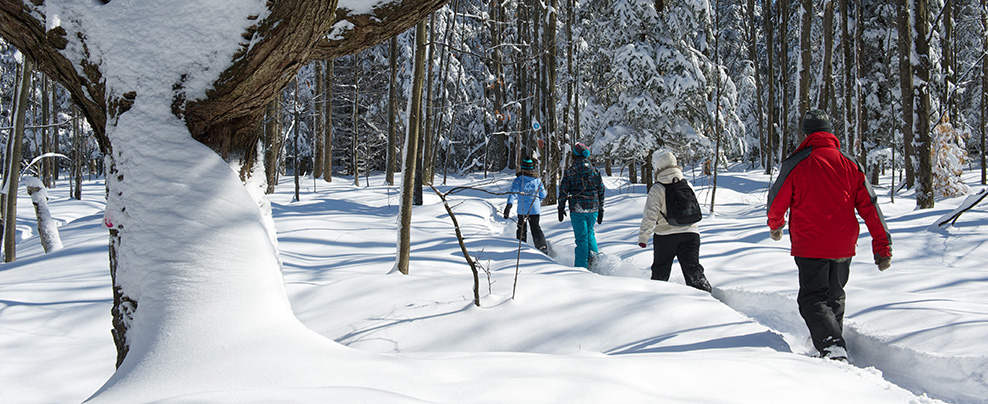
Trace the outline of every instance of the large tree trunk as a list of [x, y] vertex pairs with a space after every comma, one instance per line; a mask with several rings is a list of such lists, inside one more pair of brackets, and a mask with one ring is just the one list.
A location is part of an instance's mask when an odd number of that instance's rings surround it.
[[[243, 185], [258, 156], [259, 125], [265, 108], [305, 63], [353, 53], [401, 32], [446, 2], [442, 0], [398, 0], [362, 15], [336, 14], [336, 1], [286, 0], [275, 2], [247, 1], [239, 3], [189, 2], [178, 4], [174, 19], [148, 19], [143, 8], [113, 1], [87, 7], [107, 7], [106, 12], [58, 15], [62, 25], [47, 23], [43, 1], [0, 0], [0, 34], [66, 88], [87, 117], [108, 160], [106, 222], [110, 230], [110, 269], [114, 292], [114, 331], [121, 371], [158, 365], [157, 353], [180, 352], [191, 360], [251, 333], [252, 327], [302, 328], [291, 312], [281, 279], [271, 213]], [[90, 29], [125, 31], [134, 20], [144, 24], [167, 24], [189, 36], [227, 40], [205, 42], [206, 46], [240, 45], [199, 56], [202, 43], [188, 43], [188, 60], [170, 60], [163, 65], [155, 48], [144, 48], [139, 52], [123, 52], [118, 44], [97, 34], [88, 35]], [[218, 13], [240, 25], [183, 23], [181, 15], [195, 15], [199, 20], [204, 13]], [[326, 39], [335, 22], [345, 19], [350, 29]], [[113, 57], [131, 57], [124, 75]], [[194, 375], [186, 369], [165, 369], [163, 374]], [[213, 85], [208, 88], [185, 80], [206, 78]], [[175, 341], [195, 341], [187, 347], [168, 346]], [[205, 66], [226, 64], [226, 69], [206, 71]], [[187, 214], [211, 207], [209, 216]], [[240, 165], [239, 173], [231, 170], [231, 163]], [[87, 49], [101, 49], [100, 53], [81, 52]], [[144, 130], [153, 121], [156, 131]], [[176, 49], [161, 49], [172, 56]], [[187, 93], [189, 87], [201, 92]], [[154, 153], [145, 152], [153, 144]]]
[[915, 0], [915, 40], [918, 62], [915, 66], [915, 75], [920, 84], [915, 90], [918, 106], [916, 113], [916, 134], [917, 152], [919, 160], [917, 190], [916, 188], [917, 208], [926, 209], [934, 207], [933, 163], [930, 114], [931, 114], [930, 84], [932, 63], [929, 53], [929, 7], [928, 0]]

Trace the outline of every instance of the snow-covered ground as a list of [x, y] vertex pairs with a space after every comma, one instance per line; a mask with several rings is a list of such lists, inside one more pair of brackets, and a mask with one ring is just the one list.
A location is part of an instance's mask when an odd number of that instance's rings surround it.
[[[646, 189], [618, 176], [604, 178], [608, 187], [605, 222], [596, 231], [604, 257], [593, 272], [572, 267], [572, 232], [568, 221], [557, 223], [554, 208], [546, 208], [542, 223], [553, 252], [550, 258], [513, 239], [515, 219], [500, 218], [505, 199], [474, 190], [449, 196], [471, 254], [488, 270], [480, 275], [481, 308], [473, 305], [473, 276], [461, 253], [449, 218], [438, 197], [426, 191], [425, 205], [414, 208], [410, 275], [393, 272], [398, 192], [373, 175], [369, 187], [353, 187], [351, 178], [337, 177], [332, 184], [306, 178], [300, 203], [291, 201], [294, 185], [288, 177], [271, 197], [286, 287], [293, 311], [306, 327], [334, 342], [319, 341], [318, 335], [300, 335], [278, 351], [255, 352], [234, 341], [195, 362], [174, 364], [168, 369], [145, 369], [148, 384], [123, 385], [97, 399], [106, 402], [457, 402], [931, 403], [988, 404], [988, 248], [988, 201], [965, 213], [952, 227], [940, 229], [931, 225], [965, 198], [938, 199], [936, 209], [916, 210], [912, 194], [899, 194], [891, 202], [886, 177], [876, 189], [893, 238], [892, 268], [880, 273], [872, 262], [869, 236], [864, 228], [848, 287], [845, 335], [849, 341], [850, 365], [816, 358], [796, 308], [796, 273], [787, 238], [773, 243], [765, 225], [764, 203], [771, 178], [761, 172], [737, 170], [720, 174], [714, 199], [707, 178], [690, 175], [707, 210], [715, 199], [714, 211], [701, 222], [701, 262], [714, 289], [711, 295], [686, 287], [676, 264], [670, 283], [648, 281], [651, 250], [635, 245]], [[114, 374], [115, 349], [109, 332], [111, 299], [102, 181], [88, 181], [83, 202], [68, 198], [69, 186], [63, 181], [49, 192], [64, 248], [45, 256], [40, 244], [29, 199], [22, 189], [19, 205], [17, 262], [0, 265], [0, 403], [64, 403], [85, 401]], [[454, 177], [440, 190], [466, 185], [502, 193], [510, 186], [511, 173]], [[965, 177], [977, 192], [977, 172]], [[225, 370], [201, 376], [197, 369]]]

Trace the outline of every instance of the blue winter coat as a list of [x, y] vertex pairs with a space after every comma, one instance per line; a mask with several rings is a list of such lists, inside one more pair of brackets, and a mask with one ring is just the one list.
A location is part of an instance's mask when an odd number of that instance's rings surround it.
[[510, 189], [507, 203], [512, 204], [517, 207], [517, 214], [522, 215], [539, 215], [541, 212], [541, 201], [547, 196], [547, 192], [542, 182], [539, 178], [526, 175], [519, 175], [514, 180]]

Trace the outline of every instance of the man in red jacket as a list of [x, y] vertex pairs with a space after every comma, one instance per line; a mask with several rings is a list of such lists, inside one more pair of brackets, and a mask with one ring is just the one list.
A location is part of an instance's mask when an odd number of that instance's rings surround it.
[[860, 227], [855, 211], [863, 218], [872, 238], [872, 249], [876, 265], [881, 271], [889, 268], [891, 256], [891, 238], [873, 191], [860, 166], [852, 159], [841, 153], [838, 140], [832, 133], [832, 126], [826, 112], [815, 109], [807, 112], [802, 121], [803, 142], [789, 158], [783, 162], [779, 177], [773, 185], [768, 198], [768, 224], [772, 240], [780, 240], [788, 210], [791, 248], [799, 273], [799, 290], [797, 300], [800, 313], [809, 329], [812, 341], [820, 356], [843, 361], [847, 360], [846, 343], [842, 336], [842, 325], [845, 303], [844, 287], [847, 281], [851, 259], [854, 255]]

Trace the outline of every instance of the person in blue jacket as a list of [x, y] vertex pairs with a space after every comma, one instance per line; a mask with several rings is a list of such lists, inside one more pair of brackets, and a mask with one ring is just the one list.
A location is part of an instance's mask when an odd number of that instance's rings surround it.
[[517, 215], [518, 215], [516, 238], [523, 242], [527, 241], [526, 222], [532, 233], [534, 244], [542, 253], [549, 254], [544, 234], [539, 224], [542, 200], [547, 196], [547, 192], [542, 182], [535, 171], [534, 161], [530, 158], [524, 158], [520, 165], [521, 170], [517, 173], [510, 189], [506, 207], [503, 212], [503, 218], [508, 219], [514, 203], [518, 203]]

